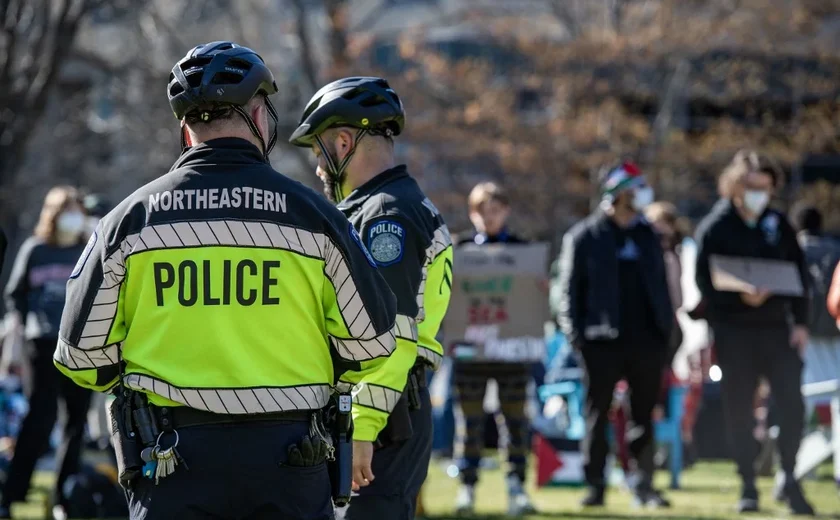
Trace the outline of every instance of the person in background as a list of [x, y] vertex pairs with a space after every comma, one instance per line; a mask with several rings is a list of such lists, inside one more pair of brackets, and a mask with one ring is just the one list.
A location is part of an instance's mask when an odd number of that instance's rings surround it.
[[83, 205], [87, 214], [85, 225], [86, 236], [90, 236], [94, 231], [100, 220], [110, 211], [111, 207], [110, 203], [105, 199], [103, 195], [95, 193], [89, 193], [83, 199]]
[[[509, 515], [520, 515], [535, 511], [524, 489], [527, 465], [529, 421], [526, 415], [527, 389], [531, 376], [531, 365], [527, 363], [484, 363], [464, 362], [454, 359], [453, 376], [456, 393], [456, 455], [460, 460], [462, 486], [456, 499], [456, 508], [459, 513], [473, 512], [475, 502], [475, 490], [483, 446], [485, 421], [484, 400], [488, 379], [495, 379], [497, 383], [501, 413], [496, 419], [507, 428], [509, 441], [507, 450], [508, 454], [509, 470], [506, 478], [509, 498]], [[475, 228], [475, 234], [457, 240], [458, 245], [472, 243], [480, 245], [498, 243], [521, 243], [526, 242], [510, 232], [506, 225], [510, 210], [508, 195], [500, 186], [492, 182], [485, 182], [474, 187], [468, 198], [469, 216]]]
[[[811, 289], [811, 311], [809, 325], [810, 336], [804, 357], [803, 384], [819, 382], [836, 379], [840, 373], [840, 332], [835, 319], [829, 312], [827, 301], [834, 271], [840, 260], [840, 242], [823, 235], [822, 222], [822, 214], [813, 206], [803, 205], [793, 209], [792, 218], [810, 275]], [[806, 422], [812, 414], [816, 404], [828, 404], [829, 398], [811, 397], [806, 399]]]
[[663, 253], [659, 238], [642, 213], [653, 200], [653, 192], [639, 168], [630, 162], [603, 170], [600, 180], [601, 208], [571, 228], [564, 237], [559, 263], [559, 325], [571, 345], [579, 352], [585, 372], [586, 396], [585, 400], [586, 434], [581, 446], [588, 492], [582, 502], [583, 507], [604, 505], [606, 487], [605, 468], [608, 453], [607, 426], [616, 383], [624, 377], [629, 385], [633, 438], [629, 444], [631, 460], [628, 482], [636, 504], [651, 507], [669, 507], [669, 502], [653, 488], [654, 456], [654, 436], [652, 412], [659, 396], [661, 378], [674, 319]]
[[[91, 399], [91, 403], [87, 418], [88, 431], [90, 438], [89, 447], [96, 450], [112, 450], [108, 428], [109, 419], [108, 419], [106, 395], [98, 392], [94, 392]], [[100, 220], [111, 210], [111, 206], [102, 194], [95, 193], [88, 193], [81, 199], [87, 215], [85, 223], [85, 239], [89, 238], [94, 232]]]
[[4, 264], [5, 255], [8, 244], [8, 240], [2, 228], [0, 228], [0, 273], [2, 273], [2, 269]]
[[25, 501], [36, 462], [47, 448], [57, 417], [59, 399], [63, 402], [67, 417], [61, 444], [56, 455], [58, 473], [52, 499], [55, 505], [54, 516], [61, 519], [65, 504], [61, 504], [60, 491], [67, 477], [78, 470], [87, 412], [90, 401], [90, 391], [77, 386], [55, 369], [52, 358], [58, 338], [61, 315], [64, 306], [66, 283], [84, 249], [84, 226], [86, 216], [76, 189], [69, 186], [57, 186], [48, 191], [34, 235], [25, 241], [18, 253], [5, 292], [7, 310], [10, 314], [11, 333], [16, 337], [15, 344], [26, 344], [24, 359], [29, 369], [27, 388], [29, 411], [22, 423], [0, 502], [0, 518], [10, 518], [10, 507], [12, 503]]
[[809, 280], [803, 254], [794, 232], [785, 215], [768, 207], [779, 180], [778, 173], [768, 160], [752, 151], [745, 150], [737, 153], [720, 177], [719, 188], [721, 199], [699, 225], [697, 230], [696, 283], [706, 303], [705, 316], [713, 332], [719, 367], [722, 371], [721, 388], [724, 411], [743, 487], [738, 512], [757, 511], [759, 498], [755, 483], [755, 465], [758, 447], [753, 434], [755, 419], [753, 414], [755, 390], [762, 375], [769, 380], [779, 415], [780, 432], [778, 443], [784, 477], [778, 484], [793, 513], [813, 515], [814, 511], [806, 499], [793, 473], [804, 425], [804, 405], [800, 389], [802, 377], [803, 357], [808, 340], [809, 315], [807, 298], [774, 296], [760, 288], [753, 292], [736, 293], [716, 290], [712, 282], [709, 258], [713, 255], [760, 258], [788, 261], [797, 265], [807, 295]]
[[680, 261], [679, 250], [683, 237], [680, 227], [679, 215], [676, 208], [672, 203], [659, 201], [652, 204], [645, 210], [645, 216], [659, 237], [664, 255], [669, 292], [674, 310], [681, 308], [683, 299], [681, 281], [682, 275], [682, 269]]

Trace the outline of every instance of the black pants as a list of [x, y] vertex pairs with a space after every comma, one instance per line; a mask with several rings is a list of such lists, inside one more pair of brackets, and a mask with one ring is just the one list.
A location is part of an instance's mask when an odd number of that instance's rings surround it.
[[372, 466], [372, 470], [375, 478], [371, 484], [354, 494], [349, 504], [345, 509], [337, 511], [337, 518], [344, 520], [413, 520], [415, 516], [415, 508], [417, 497], [426, 478], [431, 455], [432, 441], [432, 409], [428, 388], [420, 388], [421, 409], [410, 411], [413, 433], [409, 440], [388, 445], [375, 451]]
[[329, 520], [333, 518], [330, 483], [326, 463], [310, 467], [294, 467], [286, 465], [288, 448], [310, 432], [307, 422], [276, 421], [200, 426], [177, 429], [180, 439], [177, 448], [189, 468], [179, 465], [174, 473], [160, 480], [156, 486], [154, 480], [141, 477], [132, 481], [126, 489], [131, 520]]
[[457, 421], [455, 450], [459, 459], [461, 481], [467, 485], [474, 485], [478, 480], [478, 471], [484, 446], [486, 418], [483, 405], [488, 379], [495, 379], [498, 386], [498, 394], [501, 414], [496, 416], [497, 428], [506, 427], [508, 434], [507, 454], [509, 467], [508, 474], [515, 475], [524, 483], [529, 449], [529, 421], [526, 415], [527, 395], [527, 386], [532, 377], [531, 366], [526, 364], [474, 363], [461, 362], [454, 365], [454, 383], [456, 392], [457, 408], [456, 417]]
[[628, 429], [629, 450], [631, 458], [632, 480], [634, 486], [650, 487], [654, 468], [654, 434], [651, 414], [660, 394], [665, 346], [607, 344], [593, 343], [584, 346], [581, 350], [582, 364], [585, 371], [586, 398], [585, 413], [587, 431], [581, 447], [583, 456], [585, 477], [588, 485], [595, 488], [605, 488], [605, 468], [609, 447], [607, 439], [608, 414], [611, 407], [616, 383], [623, 378], [627, 380], [630, 391], [631, 419], [632, 423]]
[[747, 327], [718, 323], [712, 325], [718, 362], [722, 372], [721, 387], [724, 412], [739, 473], [746, 484], [752, 484], [755, 477], [755, 463], [759, 447], [753, 434], [755, 424], [754, 409], [755, 392], [761, 376], [766, 377], [770, 384], [780, 429], [778, 443], [782, 471], [793, 473], [804, 425], [804, 405], [801, 393], [801, 378], [803, 363], [796, 349], [791, 347], [789, 341], [790, 330], [786, 327]]
[[57, 421], [58, 401], [62, 402], [67, 415], [61, 444], [56, 454], [58, 473], [52, 500], [59, 504], [60, 490], [68, 477], [79, 470], [79, 464], [91, 392], [78, 386], [56, 369], [52, 361], [57, 339], [38, 339], [27, 345], [27, 361], [30, 365], [31, 381], [28, 387], [29, 411], [22, 423], [3, 492], [3, 503], [7, 506], [12, 503], [25, 501], [34, 469], [38, 460], [48, 449], [50, 436]]

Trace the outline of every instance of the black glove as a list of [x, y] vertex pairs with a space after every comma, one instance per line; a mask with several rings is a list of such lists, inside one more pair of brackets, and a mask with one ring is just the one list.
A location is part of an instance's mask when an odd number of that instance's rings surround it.
[[326, 460], [327, 450], [327, 443], [320, 439], [311, 440], [309, 436], [304, 436], [300, 443], [289, 446], [287, 465], [298, 467], [306, 467], [319, 465]]

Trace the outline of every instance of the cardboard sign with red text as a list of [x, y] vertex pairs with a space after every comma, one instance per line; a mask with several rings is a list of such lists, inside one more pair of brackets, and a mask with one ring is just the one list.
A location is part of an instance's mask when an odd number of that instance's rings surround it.
[[549, 248], [547, 243], [525, 244], [493, 244], [480, 246], [469, 244], [458, 247], [454, 252], [453, 283], [450, 305], [443, 324], [444, 336], [450, 348], [450, 353], [460, 361], [507, 362], [513, 363], [543, 361], [545, 350], [543, 334], [544, 323], [550, 318], [546, 290]]

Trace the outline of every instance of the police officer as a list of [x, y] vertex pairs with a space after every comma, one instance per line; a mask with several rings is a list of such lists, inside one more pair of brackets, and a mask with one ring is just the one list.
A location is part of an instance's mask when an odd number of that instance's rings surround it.
[[[137, 190], [100, 221], [71, 277], [55, 359], [58, 368], [81, 386], [117, 393], [112, 420], [132, 519], [277, 519], [325, 520], [333, 517], [323, 429], [316, 412], [328, 403], [338, 361], [363, 386], [392, 370], [389, 359], [395, 348], [395, 300], [357, 233], [344, 216], [315, 193], [271, 169], [267, 159], [276, 137], [267, 120], [275, 114], [268, 97], [278, 91], [272, 74], [256, 52], [228, 41], [195, 46], [173, 69], [168, 87], [169, 102], [180, 123], [185, 149], [170, 172]], [[359, 415], [355, 426], [361, 431], [376, 430], [376, 419]], [[140, 476], [130, 476], [139, 440], [143, 465]], [[403, 384], [407, 375], [401, 371], [391, 377]]]
[[[451, 283], [452, 247], [449, 232], [439, 212], [408, 173], [405, 166], [395, 164], [392, 139], [403, 131], [405, 114], [400, 98], [384, 79], [372, 77], [350, 77], [328, 84], [312, 97], [290, 142], [299, 146], [312, 148], [318, 159], [317, 175], [324, 181], [326, 194], [353, 223], [397, 298], [397, 350], [388, 362], [410, 374], [407, 389], [391, 384], [373, 391], [354, 388], [354, 414], [356, 418], [377, 417], [389, 422], [383, 433], [355, 428], [354, 441], [354, 480], [360, 490], [346, 510], [339, 513], [349, 520], [380, 518], [392, 520], [413, 519], [416, 496], [426, 476], [431, 452], [431, 409], [425, 371], [437, 367], [442, 357], [442, 348], [435, 338], [449, 302]], [[348, 385], [359, 383], [348, 374], [341, 379]], [[378, 449], [370, 464], [375, 442]]]
[[777, 498], [785, 499], [793, 513], [813, 515], [815, 511], [806, 499], [794, 475], [797, 454], [804, 425], [804, 406], [801, 390], [803, 354], [809, 339], [809, 319], [808, 298], [776, 296], [762, 290], [740, 293], [717, 291], [712, 282], [710, 257], [714, 255], [761, 258], [789, 261], [797, 266], [803, 284], [808, 288], [810, 278], [803, 253], [794, 231], [785, 215], [769, 207], [778, 180], [776, 171], [767, 159], [747, 149], [737, 154], [720, 177], [719, 188], [721, 199], [697, 228], [696, 282], [707, 304], [705, 312], [713, 332], [718, 362], [722, 371], [721, 389], [726, 420], [733, 444], [735, 458], [742, 481], [742, 495], [737, 507], [740, 512], [758, 511], [759, 498], [755, 483], [755, 462], [758, 452], [754, 436], [754, 397], [760, 376], [768, 377], [779, 416], [780, 433], [778, 443], [782, 473], [776, 492]]

